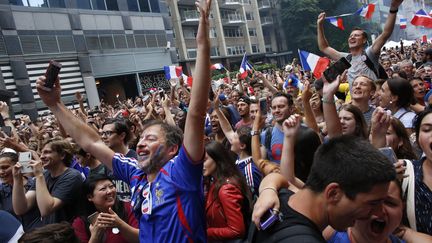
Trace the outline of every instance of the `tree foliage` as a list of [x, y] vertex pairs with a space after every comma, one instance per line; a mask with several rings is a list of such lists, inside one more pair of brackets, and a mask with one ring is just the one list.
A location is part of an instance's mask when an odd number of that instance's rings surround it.
[[[360, 5], [357, 0], [280, 0], [280, 13], [283, 29], [285, 33], [287, 41], [288, 49], [296, 53], [297, 49], [301, 49], [317, 53], [319, 53], [317, 42], [316, 29], [316, 21], [319, 13], [326, 12], [326, 16], [333, 16], [348, 13], [352, 13], [359, 9]], [[348, 51], [348, 47], [347, 40], [351, 30], [355, 27], [359, 27], [364, 29], [369, 33], [378, 33], [378, 25], [374, 24], [369, 21], [364, 21], [358, 14], [353, 16], [343, 17], [345, 31], [340, 30], [326, 21], [324, 25], [325, 33], [327, 39], [330, 45], [336, 49], [342, 51]]]

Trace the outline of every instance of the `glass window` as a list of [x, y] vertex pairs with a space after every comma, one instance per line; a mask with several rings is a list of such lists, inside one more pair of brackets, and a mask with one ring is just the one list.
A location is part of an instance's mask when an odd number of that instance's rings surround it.
[[159, 13], [160, 11], [159, 5], [159, 1], [157, 0], [148, 0], [150, 1], [151, 9], [152, 12], [156, 12]]
[[128, 7], [129, 11], [139, 11], [138, 3], [137, 0], [127, 0]]
[[92, 0], [92, 6], [94, 10], [106, 10], [105, 4], [104, 0]]
[[75, 3], [77, 3], [77, 7], [80, 9], [91, 9], [90, 1], [88, 0], [80, 0]]
[[151, 12], [150, 7], [148, 0], [138, 0], [139, 2], [141, 12]]
[[64, 8], [66, 7], [65, 4], [64, 0], [49, 0], [50, 8]]
[[106, 2], [107, 11], [108, 10], [117, 11], [119, 10], [117, 2], [117, 0], [105, 0]]
[[11, 1], [13, 2], [17, 2], [17, 5], [20, 5], [32, 7], [48, 7], [48, 5], [47, 0], [21, 0], [22, 4], [19, 4], [20, 1], [16, 0], [18, 1]]

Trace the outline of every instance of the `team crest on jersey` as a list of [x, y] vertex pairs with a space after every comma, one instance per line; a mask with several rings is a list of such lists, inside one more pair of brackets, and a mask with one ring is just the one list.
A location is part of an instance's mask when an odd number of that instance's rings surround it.
[[157, 189], [155, 190], [156, 198], [156, 205], [162, 204], [164, 202], [164, 198], [163, 197], [164, 193], [162, 189]]

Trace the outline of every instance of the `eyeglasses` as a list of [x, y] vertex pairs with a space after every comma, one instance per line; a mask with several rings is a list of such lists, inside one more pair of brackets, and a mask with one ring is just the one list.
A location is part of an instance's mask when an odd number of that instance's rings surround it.
[[101, 136], [108, 136], [108, 137], [117, 132], [113, 131], [102, 131], [101, 134]]

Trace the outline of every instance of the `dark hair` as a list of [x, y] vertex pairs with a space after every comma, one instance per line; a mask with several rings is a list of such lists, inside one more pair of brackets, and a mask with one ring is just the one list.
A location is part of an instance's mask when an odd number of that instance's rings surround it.
[[314, 154], [318, 148], [321, 144], [320, 138], [316, 132], [312, 129], [308, 127], [304, 126], [300, 126], [300, 128], [297, 133], [296, 137], [294, 150], [295, 156], [295, 173], [296, 177], [297, 177], [303, 181], [306, 181], [310, 171], [313, 161]]
[[239, 188], [243, 196], [243, 201], [242, 210], [244, 214], [244, 219], [245, 221], [249, 220], [250, 212], [252, 206], [251, 197], [251, 191], [247, 185], [245, 178], [235, 164], [235, 158], [228, 156], [229, 152], [222, 144], [214, 141], [210, 141], [212, 142], [207, 143], [205, 147], [207, 154], [215, 161], [216, 165], [215, 179], [214, 198], [219, 199], [218, 193], [222, 185], [229, 183], [234, 185]]
[[5, 158], [9, 158], [13, 164], [16, 164], [18, 161], [18, 157], [17, 153], [9, 152], [3, 152], [5, 153], [0, 153], [0, 159]]
[[354, 30], [358, 30], [362, 31], [362, 35], [364, 39], [368, 40], [368, 34], [365, 32], [366, 31], [359, 27], [354, 27], [351, 32], [356, 31]]
[[351, 104], [344, 104], [341, 108], [341, 110], [344, 110], [349, 112], [353, 114], [355, 121], [355, 130], [353, 135], [366, 139], [368, 138], [368, 127], [363, 114], [359, 108]]
[[413, 150], [409, 137], [409, 136], [403, 124], [400, 120], [396, 119], [392, 119], [390, 120], [391, 124], [390, 124], [395, 132], [396, 136], [402, 141], [402, 146], [398, 147], [398, 148], [395, 152], [396, 155], [398, 159], [408, 159], [413, 160], [417, 159], [417, 157]]
[[248, 154], [246, 155], [250, 155], [252, 154], [251, 139], [252, 138], [251, 133], [252, 129], [250, 127], [246, 126], [241, 126], [238, 130], [237, 128], [237, 132], [239, 139], [240, 143], [244, 144], [245, 145], [245, 149], [243, 150]]
[[75, 154], [74, 148], [71, 144], [71, 143], [66, 140], [62, 139], [50, 139], [44, 146], [44, 147], [48, 145], [50, 146], [52, 150], [62, 156], [64, 156], [63, 163], [68, 167], [71, 165], [73, 157], [74, 152]]
[[35, 229], [29, 232], [27, 232], [17, 241], [20, 243], [41, 243], [39, 242], [48, 243], [63, 243], [67, 242], [74, 243], [79, 243], [80, 241], [76, 235], [74, 230], [72, 226], [67, 222], [48, 224], [44, 226]]
[[397, 105], [399, 107], [408, 108], [411, 104], [415, 104], [416, 102], [413, 89], [408, 80], [401, 78], [391, 78], [387, 80], [387, 83], [392, 94], [398, 96]]
[[424, 110], [417, 114], [413, 120], [413, 125], [415, 129], [416, 139], [417, 144], [419, 144], [418, 142], [420, 129], [421, 123], [424, 118], [429, 114], [432, 113], [432, 106], [428, 105]]
[[114, 124], [114, 128], [115, 132], [116, 133], [120, 135], [123, 133], [125, 134], [123, 141], [124, 144], [127, 144], [132, 137], [130, 126], [126, 120], [125, 119], [113, 118], [108, 118], [110, 119], [106, 119], [102, 126], [102, 129], [105, 125]]
[[277, 92], [273, 94], [271, 101], [272, 102], [275, 98], [280, 97], [285, 97], [287, 100], [288, 106], [290, 106], [294, 105], [294, 101], [292, 95], [287, 93], [281, 92]]
[[[87, 217], [98, 210], [93, 203], [88, 201], [87, 197], [90, 195], [93, 195], [96, 185], [99, 181], [108, 180], [115, 186], [115, 184], [112, 177], [105, 173], [91, 173], [87, 178], [82, 185], [81, 204], [82, 202], [80, 214], [83, 221], [85, 225], [86, 230], [89, 236], [90, 236], [89, 226], [90, 222], [88, 222]], [[127, 215], [125, 211], [124, 204], [116, 197], [114, 205], [112, 209], [123, 221], [128, 222]]]
[[345, 135], [333, 138], [320, 146], [315, 154], [314, 161], [308, 178], [306, 182], [305, 187], [317, 193], [323, 192], [326, 187], [331, 183], [338, 183], [348, 198], [353, 199], [359, 193], [365, 193], [370, 191], [372, 187], [379, 184], [386, 183], [396, 178], [396, 172], [394, 167], [386, 157], [369, 143], [367, 140], [349, 135]]
[[165, 145], [169, 147], [176, 145], [180, 148], [182, 144], [183, 137], [183, 133], [179, 127], [167, 124], [160, 120], [148, 120], [143, 126], [143, 131], [152, 126], [160, 126], [161, 130], [164, 132], [163, 136], [164, 134], [166, 140], [166, 144]]

